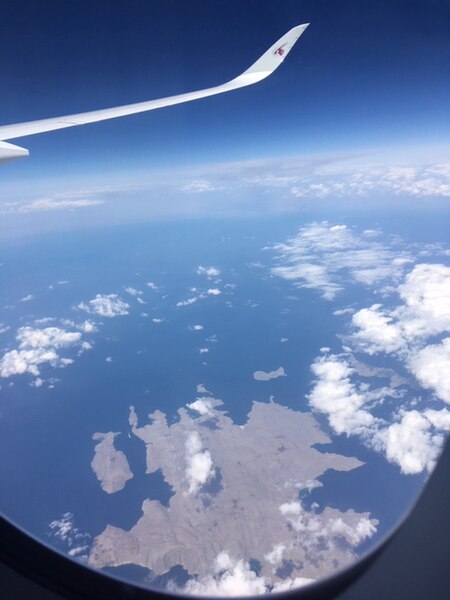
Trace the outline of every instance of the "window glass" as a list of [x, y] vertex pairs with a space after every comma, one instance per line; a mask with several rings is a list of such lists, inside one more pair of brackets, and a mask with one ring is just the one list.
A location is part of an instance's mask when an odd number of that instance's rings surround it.
[[[245, 2], [69, 2], [28, 0], [3, 7], [0, 25], [1, 123], [0, 158], [22, 157], [1, 164], [0, 275], [0, 512], [27, 532], [79, 562], [152, 589], [199, 595], [253, 595], [303, 587], [339, 571], [375, 548], [407, 514], [434, 468], [450, 425], [450, 247], [449, 243], [450, 153], [444, 133], [448, 126], [448, 4], [436, 2], [370, 1], [349, 2], [249, 0]], [[264, 62], [245, 76], [244, 87], [153, 111], [78, 126], [77, 114], [211, 88], [234, 79], [269, 49]], [[72, 114], [56, 125], [25, 125], [28, 131], [4, 126]], [[283, 35], [306, 22], [310, 24], [296, 43]]]

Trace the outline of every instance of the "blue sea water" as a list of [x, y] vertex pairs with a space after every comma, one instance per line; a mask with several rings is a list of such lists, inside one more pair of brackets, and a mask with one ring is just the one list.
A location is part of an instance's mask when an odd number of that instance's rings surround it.
[[[197, 397], [196, 386], [202, 382], [213, 396], [224, 400], [224, 407], [236, 423], [244, 423], [253, 402], [273, 400], [296, 410], [308, 410], [306, 395], [311, 389], [310, 365], [323, 345], [339, 351], [339, 335], [345, 333], [345, 323], [332, 315], [334, 308], [371, 300], [369, 291], [354, 286], [332, 303], [324, 302], [314, 290], [295, 289], [290, 282], [269, 276], [274, 254], [262, 248], [293, 235], [306, 220], [282, 219], [261, 220], [156, 223], [50, 235], [2, 248], [2, 307], [0, 321], [12, 327], [1, 338], [3, 351], [13, 346], [16, 328], [46, 317], [79, 321], [89, 317], [99, 323], [98, 332], [86, 337], [94, 347], [77, 358], [71, 350], [64, 355], [74, 357], [74, 363], [61, 370], [43, 365], [41, 378], [58, 377], [54, 389], [29, 387], [32, 377], [27, 375], [0, 382], [0, 445], [1, 513], [46, 542], [59, 543], [48, 536], [50, 522], [71, 511], [76, 527], [94, 537], [109, 524], [129, 530], [140, 517], [142, 501], [150, 497], [167, 504], [172, 492], [160, 473], [145, 474], [145, 447], [139, 439], [128, 436], [129, 405], [135, 405], [141, 426], [150, 412], [160, 408], [173, 421], [179, 408]], [[305, 503], [371, 512], [380, 522], [377, 539], [385, 535], [410, 505], [423, 484], [423, 476], [407, 477], [357, 440], [334, 435], [321, 420], [333, 443], [319, 449], [357, 457], [367, 464], [348, 473], [326, 472], [321, 479], [323, 485], [305, 498]], [[134, 475], [121, 492], [109, 495], [102, 491], [90, 465], [94, 451], [93, 432], [122, 431], [115, 444], [126, 453]], [[116, 293], [130, 304], [130, 315], [107, 319], [77, 311], [78, 303], [87, 302], [97, 294]], [[222, 293], [179, 308], [175, 304], [195, 295], [189, 288], [220, 287]], [[288, 376], [265, 382], [256, 381], [251, 374], [257, 370], [270, 371], [282, 366]], [[200, 265], [220, 268], [219, 282], [195, 272]], [[128, 286], [141, 290], [146, 304], [141, 305], [123, 289]], [[374, 226], [373, 214], [353, 219], [362, 227]], [[431, 219], [427, 234], [412, 231], [423, 241], [433, 241]], [[34, 298], [27, 303], [18, 300], [30, 292]], [[194, 324], [204, 325], [202, 331], [191, 331]], [[160, 291], [146, 287], [152, 280]], [[162, 323], [153, 323], [151, 318], [162, 318]]]

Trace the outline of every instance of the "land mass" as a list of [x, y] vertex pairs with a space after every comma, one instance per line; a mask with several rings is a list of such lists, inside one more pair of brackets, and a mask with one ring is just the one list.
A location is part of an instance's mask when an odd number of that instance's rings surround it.
[[279, 367], [279, 368], [273, 371], [268, 372], [262, 371], [255, 371], [253, 374], [254, 379], [260, 381], [268, 381], [272, 379], [275, 379], [279, 377], [286, 376], [286, 375], [285, 371], [283, 367]]
[[318, 478], [329, 469], [347, 472], [364, 464], [355, 458], [321, 451], [312, 446], [331, 443], [312, 414], [295, 411], [275, 403], [254, 403], [244, 425], [235, 424], [222, 408], [222, 401], [212, 398], [200, 398], [188, 408], [179, 408], [177, 422], [169, 424], [165, 414], [158, 410], [149, 415], [150, 422], [140, 427], [134, 407], [130, 407], [129, 423], [133, 434], [146, 444], [147, 473], [153, 473], [160, 469], [173, 494], [167, 507], [155, 500], [146, 499], [142, 506], [143, 515], [129, 532], [110, 525], [94, 540], [88, 563], [97, 568], [134, 564], [148, 568], [156, 575], [166, 574], [173, 566], [181, 565], [195, 581], [211, 576], [212, 566], [223, 554], [244, 561], [258, 561], [260, 574], [275, 586], [287, 580], [321, 578], [355, 560], [354, 547], [375, 533], [377, 522], [366, 513], [358, 513], [351, 509], [344, 512], [328, 507], [305, 508], [303, 500], [314, 488], [322, 485]]
[[91, 466], [100, 483], [103, 490], [109, 494], [114, 493], [123, 489], [127, 481], [134, 476], [129, 466], [127, 458], [123, 452], [115, 448], [114, 440], [121, 432], [108, 432], [106, 433], [97, 433], [93, 434], [92, 439], [99, 442], [95, 445], [95, 453], [92, 461]]

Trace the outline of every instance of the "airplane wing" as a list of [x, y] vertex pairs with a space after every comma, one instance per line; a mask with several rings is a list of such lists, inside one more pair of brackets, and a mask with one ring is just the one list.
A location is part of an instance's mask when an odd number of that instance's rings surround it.
[[29, 155], [27, 150], [3, 141], [64, 128], [96, 122], [147, 111], [195, 100], [229, 91], [254, 84], [264, 79], [274, 72], [284, 60], [298, 39], [310, 24], [306, 23], [295, 27], [288, 32], [276, 42], [254, 63], [245, 71], [235, 78], [223, 84], [214, 87], [169, 97], [105, 109], [59, 117], [8, 125], [0, 126], [0, 162], [6, 160]]

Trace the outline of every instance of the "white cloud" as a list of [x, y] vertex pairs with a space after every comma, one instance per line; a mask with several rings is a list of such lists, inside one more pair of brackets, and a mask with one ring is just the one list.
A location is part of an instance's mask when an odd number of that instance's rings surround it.
[[203, 383], [199, 384], [198, 384], [196, 388], [197, 393], [209, 394], [210, 393], [207, 389]]
[[125, 302], [116, 294], [104, 294], [106, 295], [97, 294], [94, 299], [90, 300], [87, 305], [83, 302], [78, 305], [78, 308], [87, 312], [97, 314], [103, 317], [107, 317], [111, 318], [117, 316], [128, 315], [129, 305]]
[[273, 592], [282, 592], [299, 588], [307, 585], [314, 582], [315, 580], [311, 578], [297, 577], [293, 578], [287, 577], [282, 581], [274, 584], [270, 591]]
[[0, 376], [5, 378], [20, 374], [29, 373], [37, 377], [40, 373], [40, 366], [47, 363], [54, 367], [63, 368], [74, 361], [69, 358], [61, 357], [58, 351], [76, 346], [82, 351], [89, 348], [83, 347], [80, 331], [67, 331], [58, 327], [49, 327], [41, 329], [25, 326], [18, 330], [16, 338], [19, 343], [18, 348], [5, 353], [0, 361]]
[[27, 294], [27, 295], [21, 298], [20, 301], [22, 302], [26, 302], [30, 301], [35, 297], [31, 294]]
[[152, 322], [158, 324], [164, 322], [164, 319], [162, 318], [152, 318]]
[[235, 560], [226, 552], [221, 552], [216, 558], [214, 565], [214, 575], [210, 575], [200, 578], [188, 580], [182, 591], [189, 594], [204, 596], [226, 596], [231, 597], [263, 594], [268, 591], [265, 578], [257, 576], [255, 572], [251, 570], [249, 564], [241, 560]]
[[176, 307], [181, 307], [190, 305], [196, 302], [197, 302], [198, 298], [196, 297], [191, 297], [186, 300], [182, 301], [179, 301], [176, 305]]
[[416, 265], [407, 276], [403, 284], [399, 286], [398, 290], [401, 298], [404, 302], [404, 307], [401, 307], [395, 315], [401, 321], [404, 334], [408, 339], [419, 336], [438, 334], [446, 331], [450, 333], [450, 267], [440, 264], [425, 264]]
[[421, 413], [416, 410], [403, 413], [400, 421], [379, 432], [376, 442], [384, 448], [387, 459], [399, 465], [403, 474], [416, 474], [421, 472], [425, 469], [432, 469], [442, 447], [444, 439], [442, 434], [435, 432], [434, 424], [439, 426], [446, 425], [448, 430], [450, 423], [450, 414], [446, 413], [447, 419], [434, 415], [437, 411]]
[[91, 536], [89, 534], [81, 532], [74, 524], [74, 515], [70, 512], [65, 512], [60, 519], [53, 520], [49, 525], [50, 532], [49, 535], [64, 543], [70, 548], [74, 548], [80, 545], [85, 545], [89, 541]]
[[341, 316], [347, 314], [352, 314], [354, 311], [354, 309], [347, 307], [349, 308], [339, 309], [333, 311], [333, 315], [337, 316]]
[[84, 545], [77, 546], [73, 548], [72, 548], [68, 551], [68, 555], [72, 557], [77, 557], [78, 559], [83, 558], [83, 559], [88, 557], [88, 551], [90, 548], [90, 546], [86, 544]]
[[354, 314], [352, 320], [353, 326], [358, 328], [352, 339], [357, 342], [360, 348], [369, 354], [374, 354], [381, 351], [388, 352], [394, 352], [404, 347], [405, 343], [399, 324], [395, 323], [393, 317], [388, 314], [384, 314], [381, 304], [375, 304], [368, 308], [362, 309]]
[[308, 398], [312, 409], [327, 415], [330, 425], [336, 433], [341, 434], [366, 435], [368, 429], [375, 424], [375, 418], [364, 406], [366, 402], [366, 398], [364, 394], [357, 390], [356, 386], [351, 382], [350, 377], [353, 371], [346, 361], [334, 355], [322, 356], [315, 361], [311, 368], [316, 378], [314, 386]]
[[211, 288], [207, 290], [207, 294], [216, 296], [222, 294], [222, 292], [220, 289], [216, 288]]
[[356, 525], [350, 525], [344, 522], [342, 518], [337, 518], [329, 521], [328, 525], [330, 532], [335, 535], [344, 538], [353, 546], [359, 545], [364, 540], [373, 536], [377, 529], [370, 519], [364, 517], [359, 519]]
[[415, 266], [407, 275], [403, 283], [398, 286], [398, 293], [403, 303], [394, 309], [388, 310], [377, 304], [367, 309], [363, 309], [354, 314], [352, 321], [354, 326], [359, 328], [354, 337], [365, 351], [372, 354], [382, 351], [388, 353], [397, 351], [409, 344], [420, 343], [425, 338], [450, 331], [450, 268], [440, 264], [434, 264], [423, 263]]
[[159, 291], [159, 287], [153, 282], [151, 281], [146, 283], [147, 287], [155, 291]]
[[44, 384], [44, 380], [43, 380], [39, 377], [38, 376], [35, 380], [30, 383], [30, 386], [37, 388], [40, 387]]
[[221, 272], [218, 268], [212, 266], [208, 267], [200, 266], [197, 269], [197, 274], [205, 275], [209, 278], [211, 278], [219, 276]]
[[352, 324], [355, 330], [350, 339], [355, 348], [370, 355], [380, 353], [395, 354], [424, 388], [432, 390], [442, 400], [450, 404], [450, 337], [437, 343], [430, 343], [433, 337], [442, 335], [450, 332], [450, 268], [440, 264], [423, 263], [415, 266], [406, 276], [404, 282], [397, 287], [402, 304], [390, 309], [385, 308], [378, 304], [360, 310], [353, 315]]
[[428, 346], [412, 354], [408, 360], [408, 366], [419, 382], [424, 388], [431, 389], [441, 399], [450, 404], [450, 337], [446, 337], [441, 343]]
[[139, 296], [143, 294], [143, 292], [137, 289], [130, 286], [124, 288], [125, 292], [132, 296]]
[[65, 210], [67, 209], [72, 210], [78, 208], [83, 208], [103, 204], [103, 200], [96, 200], [88, 198], [80, 199], [47, 198], [41, 198], [33, 201], [29, 203], [20, 205], [17, 209], [18, 212], [23, 213], [37, 212], [59, 210]]
[[264, 559], [271, 564], [275, 566], [281, 563], [286, 546], [287, 545], [280, 543], [274, 545], [272, 550], [264, 556]]
[[272, 246], [278, 253], [279, 265], [271, 269], [272, 274], [294, 282], [297, 287], [321, 290], [323, 299], [333, 300], [349, 281], [361, 283], [370, 287], [385, 280], [397, 281], [402, 274], [406, 265], [411, 259], [407, 253], [374, 240], [358, 235], [346, 225], [330, 225], [326, 222], [311, 224], [300, 229], [297, 235], [289, 239], [286, 243]]
[[168, 587], [169, 591], [200, 596], [221, 597], [251, 596], [275, 592], [279, 592], [301, 587], [313, 582], [313, 579], [300, 577], [292, 578], [288, 577], [281, 581], [273, 581], [270, 577], [258, 576], [251, 568], [249, 563], [241, 559], [235, 559], [227, 551], [222, 551], [217, 556], [213, 564], [213, 574], [188, 580], [184, 587], [180, 588], [171, 582]]
[[283, 504], [279, 507], [281, 514], [285, 516], [291, 528], [297, 532], [305, 548], [312, 553], [321, 545], [325, 544], [328, 549], [332, 551], [337, 539], [342, 538], [351, 546], [355, 547], [368, 538], [370, 538], [376, 533], [378, 520], [369, 518], [367, 513], [361, 515], [356, 513], [352, 510], [342, 513], [328, 507], [324, 509], [322, 513], [317, 514], [313, 511], [305, 511], [299, 500]]
[[78, 327], [82, 332], [87, 333], [93, 333], [97, 331], [97, 328], [94, 322], [89, 320], [87, 320], [82, 323]]
[[[187, 404], [187, 407], [197, 412], [203, 416], [208, 415], [212, 415], [214, 411], [214, 406], [215, 406], [214, 402], [210, 399], [206, 398], [197, 398], [194, 402]], [[197, 386], [197, 390], [201, 393], [202, 389], [198, 390], [199, 386]]]
[[191, 327], [191, 329], [194, 331], [200, 331], [204, 329], [204, 326], [199, 324], [196, 324]]
[[[364, 197], [374, 193], [387, 192], [399, 195], [423, 198], [433, 197], [450, 197], [450, 178], [447, 165], [430, 165], [414, 166], [370, 164], [360, 167], [353, 165], [339, 168], [338, 164], [334, 167], [320, 173], [316, 171], [313, 176], [309, 175], [298, 178], [298, 183], [291, 188], [291, 193], [297, 198], [321, 198], [350, 196], [355, 197]], [[374, 230], [369, 230], [370, 234]]]
[[282, 515], [286, 516], [287, 515], [292, 515], [296, 516], [300, 514], [302, 512], [302, 508], [300, 502], [298, 501], [293, 501], [285, 503], [284, 503], [278, 507]]
[[200, 354], [208, 353], [209, 351], [209, 349], [207, 347], [203, 347], [199, 349]]
[[326, 415], [330, 425], [337, 434], [345, 434], [349, 436], [358, 436], [365, 445], [385, 455], [387, 460], [398, 465], [404, 474], [417, 474], [426, 469], [431, 470], [442, 446], [444, 438], [442, 433], [450, 429], [450, 412], [446, 409], [437, 411], [428, 409], [421, 412], [417, 410], [393, 412], [388, 420], [373, 416], [372, 411], [377, 401], [390, 396], [397, 398], [395, 390], [388, 388], [380, 388], [372, 391], [367, 384], [356, 385], [351, 379], [355, 372], [344, 359], [333, 355], [316, 359], [311, 368], [316, 377], [313, 388], [309, 396], [309, 403], [312, 409]]
[[214, 477], [215, 471], [210, 452], [204, 448], [198, 432], [191, 432], [188, 436], [185, 444], [186, 456], [186, 477], [188, 484], [188, 494], [196, 494], [204, 484]]

